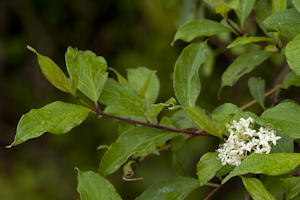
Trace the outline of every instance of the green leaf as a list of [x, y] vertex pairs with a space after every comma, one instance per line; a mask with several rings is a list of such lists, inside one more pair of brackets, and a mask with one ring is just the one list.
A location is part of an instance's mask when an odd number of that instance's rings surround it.
[[241, 77], [245, 74], [250, 73], [255, 67], [259, 65], [264, 61], [272, 54], [271, 52], [263, 51], [252, 51], [252, 52], [239, 56], [227, 69], [223, 74], [221, 80], [221, 86], [219, 92], [220, 94], [221, 89], [225, 86], [233, 86], [239, 79]]
[[[227, 20], [224, 18], [220, 21], [220, 25], [221, 24], [226, 27], [230, 29], [234, 34], [239, 35], [236, 31], [237, 30], [241, 32], [241, 30], [239, 26], [232, 20], [228, 18]], [[230, 23], [231, 25], [228, 24]], [[228, 22], [226, 21], [228, 20]]]
[[202, 72], [204, 76], [209, 77], [211, 76], [215, 65], [215, 53], [210, 46], [207, 46], [207, 52], [208, 56], [207, 60], [204, 64], [202, 68]]
[[258, 174], [262, 173], [266, 175], [273, 176], [284, 174], [288, 173], [298, 166], [300, 163], [300, 154], [298, 153], [286, 153], [264, 154], [260, 154], [252, 153], [252, 154], [246, 157], [242, 162], [242, 163], [235, 168], [232, 173], [231, 173], [227, 176], [225, 178], [222, 182], [222, 184], [226, 183], [229, 179], [235, 176], [250, 173]]
[[277, 131], [276, 134], [276, 136], [280, 136], [281, 138], [277, 141], [276, 146], [272, 145], [270, 154], [271, 153], [293, 153], [294, 151], [294, 140], [284, 135]]
[[123, 121], [116, 120], [115, 123], [117, 123], [118, 127], [118, 135], [120, 135], [125, 132], [136, 127], [135, 126], [134, 124]]
[[287, 89], [291, 86], [295, 86], [300, 87], [300, 80], [299, 76], [297, 76], [295, 72], [292, 71], [288, 73], [285, 77], [280, 87], [283, 89]]
[[189, 116], [187, 114], [184, 109], [180, 109], [172, 115], [171, 120], [172, 124], [176, 127], [182, 129], [190, 129], [188, 128], [201, 129], [197, 125], [193, 123]]
[[247, 18], [248, 18], [251, 13], [255, 3], [255, 0], [241, 0], [239, 7], [239, 9], [235, 9], [235, 12], [240, 21], [241, 25], [242, 30], [243, 29], [244, 23]]
[[248, 86], [250, 90], [251, 95], [256, 99], [259, 105], [265, 110], [265, 94], [264, 96], [265, 90], [265, 82], [262, 78], [258, 77], [250, 77], [248, 81]]
[[293, 9], [289, 9], [277, 12], [268, 17], [263, 23], [265, 26], [267, 31], [278, 32], [283, 35], [288, 36], [296, 36], [300, 31], [300, 14], [294, 7]]
[[166, 200], [174, 200], [172, 199], [180, 200], [184, 200], [188, 194], [199, 187], [200, 187], [199, 182], [197, 179], [185, 177], [179, 177], [175, 178], [159, 182], [153, 185], [146, 190], [138, 197], [134, 200], [147, 200], [151, 199]]
[[155, 103], [159, 93], [160, 85], [159, 81], [155, 72], [145, 67], [137, 67], [139, 68], [132, 69], [128, 69], [128, 73], [127, 76], [129, 84], [132, 86], [142, 99], [142, 101], [146, 107], [148, 109], [149, 109], [151, 104]]
[[298, 12], [300, 12], [300, 1], [296, 0], [292, 0], [293, 3]]
[[117, 106], [119, 109], [122, 109], [126, 111], [135, 113], [137, 116], [142, 115], [146, 112], [143, 103], [138, 95], [133, 88], [128, 85], [123, 85], [115, 81], [114, 79], [108, 78], [99, 100], [100, 102], [101, 103], [107, 106], [115, 106], [114, 110], [115, 110]]
[[71, 47], [68, 47], [67, 51], [65, 55], [66, 66], [69, 74], [70, 75], [70, 79], [72, 92], [73, 95], [77, 96], [76, 93], [77, 88], [78, 84], [78, 78], [77, 74], [78, 68], [78, 50]]
[[129, 130], [120, 135], [116, 142], [112, 144], [108, 151], [106, 152], [101, 161], [99, 171], [102, 176], [105, 176], [111, 174], [119, 169], [121, 165], [125, 163], [130, 156], [137, 152], [142, 151], [152, 144], [166, 141], [178, 135], [180, 133], [176, 133], [168, 131], [153, 128], [144, 126], [140, 126]]
[[88, 50], [86, 51], [79, 51], [78, 56], [78, 66], [79, 68], [77, 72], [78, 78], [78, 86], [79, 90], [89, 98], [95, 102], [97, 102], [99, 98], [105, 84], [106, 83], [108, 74], [107, 69], [107, 63], [105, 59], [101, 56], [98, 56], [94, 53]]
[[263, 119], [265, 123], [269, 123], [270, 124], [276, 129], [283, 134], [293, 139], [297, 139], [300, 138], [300, 120], [299, 122], [300, 116], [300, 106], [296, 104], [288, 102], [284, 103], [281, 103], [272, 108], [269, 109], [262, 113], [261, 118], [262, 119]]
[[117, 75], [118, 81], [120, 84], [125, 84], [129, 85], [129, 84], [126, 78], [121, 75], [118, 71], [110, 67], [107, 69], [112, 71]]
[[224, 0], [204, 0], [204, 2], [211, 6], [211, 7], [216, 8], [220, 5], [226, 1]]
[[189, 116], [197, 125], [201, 127], [208, 133], [212, 135], [216, 136], [220, 138], [222, 138], [222, 133], [219, 133], [218, 130], [215, 125], [203, 112], [198, 109], [194, 107], [184, 107], [184, 108], [186, 112]]
[[286, 193], [286, 199], [291, 199], [297, 196], [300, 192], [300, 177], [292, 177], [290, 178], [280, 179], [282, 185], [285, 189]]
[[176, 155], [174, 151], [172, 159], [172, 167], [176, 173], [180, 176], [185, 177], [190, 177], [190, 175], [187, 171], [184, 165], [179, 159]]
[[266, 28], [263, 24], [263, 21], [272, 14], [272, 3], [268, 0], [258, 0], [260, 1], [256, 1], [254, 8], [255, 13], [256, 17], [256, 20], [259, 26], [263, 31], [265, 34], [274, 39], [275, 38], [273, 33], [271, 32], [267, 32]]
[[83, 172], [81, 172], [78, 168], [74, 168], [78, 170], [78, 183], [77, 190], [80, 194], [81, 200], [122, 200], [121, 198], [112, 184], [107, 180], [98, 174], [91, 171]]
[[273, 39], [266, 37], [249, 37], [241, 36], [243, 37], [238, 37], [235, 41], [228, 46], [227, 47], [228, 49], [235, 46], [240, 45], [244, 45], [250, 43], [258, 42], [263, 41], [274, 43]]
[[172, 96], [169, 100], [164, 103], [152, 104], [151, 104], [150, 108], [145, 114], [146, 116], [151, 117], [157, 117], [160, 112], [161, 112], [164, 107], [167, 107], [172, 105], [174, 108], [176, 104], [176, 101]]
[[218, 158], [218, 152], [209, 152], [205, 154], [201, 157], [201, 158], [197, 165], [197, 175], [200, 182], [200, 186], [201, 186], [210, 181], [223, 166], [221, 162]]
[[181, 40], [186, 42], [190, 42], [197, 37], [202, 36], [212, 36], [222, 32], [231, 32], [231, 29], [226, 27], [215, 21], [207, 19], [201, 19], [197, 21], [192, 21], [185, 24], [178, 29], [176, 33], [172, 42], [172, 46], [176, 40], [181, 39]]
[[159, 155], [159, 151], [158, 151], [156, 146], [155, 143], [150, 144], [146, 149], [145, 149], [141, 151], [139, 151], [136, 155], [135, 153], [135, 157], [144, 157], [151, 153], [158, 155]]
[[[196, 19], [197, 14], [198, 10], [197, 8], [199, 3], [194, 0], [184, 0], [186, 1], [181, 1], [179, 6], [178, 7], [177, 17], [176, 22], [176, 27], [178, 28], [184, 24], [191, 21]], [[203, 5], [198, 6], [201, 7], [199, 6], [204, 7]]]
[[300, 52], [299, 45], [300, 39], [300, 35], [299, 33], [296, 37], [287, 44], [285, 53], [286, 55], [287, 61], [291, 69], [300, 77], [300, 58], [299, 56]]
[[186, 135], [180, 134], [182, 135], [179, 135], [173, 138], [171, 142], [171, 151], [175, 151], [179, 149], [183, 146], [186, 141]]
[[235, 168], [235, 166], [229, 165], [223, 165], [223, 167], [217, 172], [216, 177], [221, 177], [227, 174]]
[[216, 8], [215, 12], [218, 13], [227, 15], [226, 14], [232, 9], [237, 9], [239, 6], [239, 0], [233, 0], [229, 1], [226, 1], [217, 7]]
[[123, 167], [123, 175], [125, 176], [129, 174], [132, 174], [133, 176], [133, 172], [134, 173], [132, 169], [131, 164], [136, 164], [136, 161], [135, 160], [131, 160], [127, 162]]
[[281, 200], [285, 192], [285, 191], [281, 184], [280, 179], [282, 178], [286, 178], [291, 176], [290, 174], [286, 174], [277, 176], [268, 176], [261, 174], [260, 177], [261, 182], [265, 185], [264, 186], [276, 199]]
[[272, 4], [272, 13], [278, 12], [279, 11], [286, 10], [287, 3], [286, 0], [271, 0]]
[[41, 136], [43, 133], [48, 132], [59, 135], [64, 134], [71, 130], [73, 128], [81, 124], [85, 120], [88, 115], [90, 110], [84, 107], [72, 104], [57, 101], [43, 107], [39, 109], [33, 109], [29, 112], [23, 115], [20, 120], [17, 127], [17, 131], [14, 142], [7, 148], [20, 144], [24, 142], [29, 139], [35, 138]]
[[71, 88], [71, 86], [68, 79], [61, 69], [57, 66], [55, 62], [54, 62], [49, 58], [40, 54], [33, 48], [29, 46], [27, 46], [28, 49], [37, 55], [39, 65], [42, 71], [42, 72], [46, 78], [53, 86], [62, 91], [68, 93], [72, 93], [73, 91]]
[[241, 176], [243, 183], [245, 187], [249, 193], [253, 200], [276, 200], [272, 194], [267, 190], [259, 179], [255, 178], [248, 178]]
[[197, 99], [201, 89], [201, 85], [198, 73], [198, 70], [201, 64], [207, 60], [206, 41], [201, 43], [191, 44], [185, 48], [175, 63], [174, 76], [173, 87], [174, 85], [175, 94], [180, 104], [185, 107], [194, 107], [195, 103]]

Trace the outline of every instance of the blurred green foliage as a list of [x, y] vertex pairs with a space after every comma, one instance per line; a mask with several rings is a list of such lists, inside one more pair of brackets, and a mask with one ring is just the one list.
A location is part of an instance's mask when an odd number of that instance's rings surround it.
[[[203, 1], [189, 0], [131, 0], [127, 1], [119, 0], [55, 0], [51, 1], [29, 0], [2, 0], [0, 4], [0, 116], [1, 143], [0, 154], [0, 199], [11, 200], [31, 200], [54, 199], [60, 200], [79, 199], [79, 195], [76, 191], [77, 177], [76, 167], [83, 171], [90, 170], [97, 171], [104, 150], [95, 150], [99, 145], [104, 144], [108, 145], [116, 140], [118, 125], [111, 120], [103, 118], [99, 120], [92, 115], [80, 126], [76, 128], [66, 135], [58, 136], [47, 134], [10, 149], [4, 148], [13, 141], [17, 124], [21, 115], [33, 108], [39, 108], [56, 100], [60, 100], [72, 103], [78, 103], [73, 97], [54, 88], [43, 76], [38, 66], [35, 56], [26, 49], [26, 45], [31, 45], [44, 55], [51, 57], [66, 73], [64, 55], [68, 46], [76, 47], [81, 50], [88, 49], [106, 58], [109, 67], [113, 67], [125, 77], [126, 69], [144, 66], [157, 71], [161, 86], [158, 102], [164, 102], [174, 95], [172, 80], [174, 64], [181, 51], [186, 44], [178, 40], [172, 48], [171, 44], [176, 30], [182, 24], [188, 21], [202, 18], [206, 15], [215, 20], [221, 20], [220, 16], [213, 14], [209, 6], [204, 6]], [[255, 45], [239, 46], [227, 50], [226, 46], [232, 41], [230, 33], [224, 33], [210, 39], [208, 43], [212, 48], [212, 53], [216, 56], [213, 68], [200, 67], [200, 76], [202, 87], [200, 97], [196, 104], [211, 112], [218, 106], [226, 102], [231, 102], [240, 106], [252, 99], [251, 94], [245, 90], [249, 76], [247, 75], [231, 88], [224, 88], [221, 95], [221, 100], [216, 99], [220, 83], [221, 75], [229, 64], [236, 56], [246, 52], [250, 49], [257, 48]], [[122, 170], [107, 177], [124, 199], [133, 199], [148, 187], [156, 182], [176, 176], [175, 171], [170, 171], [172, 164], [172, 152], [165, 152], [158, 156], [149, 157], [136, 172], [135, 177], [145, 177], [139, 184], [122, 181]], [[218, 143], [216, 139], [208, 137], [195, 138], [187, 142], [177, 155], [184, 164], [191, 175], [196, 178], [196, 164], [204, 153], [216, 149]], [[263, 63], [271, 67], [262, 67], [254, 71], [250, 76], [261, 76], [266, 80], [267, 88], [273, 87], [267, 83], [276, 83], [275, 75], [284, 64], [284, 58], [279, 55], [271, 58], [272, 63]], [[212, 188], [204, 187], [191, 193], [187, 199], [200, 199], [204, 197], [210, 192]], [[224, 189], [217, 194], [228, 199], [240, 199], [244, 193], [229, 193]], [[249, 22], [249, 28], [245, 27], [246, 32], [256, 34], [260, 31]], [[257, 105], [250, 109], [254, 112], [260, 112], [261, 108]], [[173, 111], [163, 110], [162, 115], [171, 115]], [[116, 78], [114, 72], [109, 75]], [[217, 195], [211, 199], [220, 199]], [[196, 38], [201, 41], [206, 38]]]

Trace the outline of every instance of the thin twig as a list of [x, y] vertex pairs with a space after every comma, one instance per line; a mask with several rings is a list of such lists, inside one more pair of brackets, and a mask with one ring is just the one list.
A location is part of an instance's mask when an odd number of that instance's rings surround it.
[[206, 197], [204, 200], [207, 200], [215, 194], [223, 185], [224, 184], [221, 184], [217, 187], [207, 196]]
[[[254, 100], [250, 102], [239, 108], [242, 110], [245, 110], [250, 107], [256, 103], [257, 103], [257, 100]], [[266, 93], [265, 94], [264, 96], [266, 97], [270, 95], [276, 91], [280, 86], [281, 85], [276, 85], [274, 88]]]

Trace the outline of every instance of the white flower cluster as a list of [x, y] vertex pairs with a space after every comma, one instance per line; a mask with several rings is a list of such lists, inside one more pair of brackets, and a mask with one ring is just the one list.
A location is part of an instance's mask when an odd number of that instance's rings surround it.
[[254, 119], [250, 117], [247, 119], [241, 118], [238, 122], [235, 120], [230, 124], [226, 124], [227, 129], [230, 133], [230, 135], [223, 145], [221, 143], [220, 148], [215, 151], [219, 152], [218, 157], [221, 161], [223, 166], [227, 164], [238, 166], [246, 156], [253, 152], [261, 154], [264, 153], [268, 154], [271, 150], [271, 142], [276, 146], [276, 141], [282, 137], [277, 136], [275, 131], [269, 128], [260, 127], [258, 131], [253, 129], [255, 124]]

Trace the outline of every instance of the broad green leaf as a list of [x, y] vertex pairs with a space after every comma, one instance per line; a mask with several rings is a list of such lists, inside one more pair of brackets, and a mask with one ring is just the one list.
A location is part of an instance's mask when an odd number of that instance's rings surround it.
[[288, 173], [298, 166], [300, 163], [300, 154], [298, 153], [286, 153], [264, 154], [260, 154], [252, 153], [252, 154], [246, 157], [242, 162], [242, 163], [235, 168], [232, 173], [231, 173], [227, 176], [225, 178], [222, 182], [222, 184], [226, 183], [229, 179], [235, 176], [239, 175], [243, 175], [249, 173], [259, 174], [262, 173], [266, 175], [273, 176], [284, 174]]
[[228, 49], [235, 46], [240, 45], [244, 45], [250, 43], [258, 42], [262, 41], [274, 43], [273, 39], [266, 37], [246, 37], [242, 36], [244, 37], [238, 37], [234, 42], [227, 46]]
[[180, 176], [185, 177], [190, 177], [190, 175], [187, 171], [184, 165], [179, 159], [176, 155], [174, 151], [172, 159], [172, 167], [176, 173]]
[[108, 151], [106, 152], [101, 161], [99, 171], [102, 176], [105, 176], [111, 174], [119, 169], [121, 165], [125, 163], [129, 157], [135, 153], [142, 151], [150, 145], [154, 143], [158, 143], [166, 141], [178, 135], [180, 133], [169, 132], [171, 131], [162, 130], [144, 126], [140, 126], [129, 130], [120, 135], [116, 142], [112, 144]]
[[280, 179], [282, 185], [285, 189], [286, 193], [286, 199], [291, 199], [297, 196], [300, 192], [300, 177], [292, 177], [290, 178]]
[[299, 13], [300, 11], [300, 1], [298, 0], [292, 0], [293, 4], [297, 10]]
[[186, 141], [186, 135], [180, 134], [182, 135], [179, 135], [173, 138], [171, 142], [171, 151], [175, 151], [181, 148]]
[[129, 84], [126, 78], [121, 75], [118, 71], [110, 67], [107, 69], [112, 71], [117, 75], [118, 81], [120, 84]]
[[77, 74], [78, 68], [78, 50], [71, 47], [68, 47], [67, 51], [65, 55], [66, 66], [69, 74], [70, 78], [72, 93], [74, 95], [76, 95], [76, 92], [78, 84], [78, 78]]
[[263, 51], [259, 50], [261, 51], [253, 51], [249, 53], [245, 54], [242, 55], [235, 60], [227, 69], [223, 74], [221, 80], [221, 85], [219, 93], [224, 86], [233, 86], [239, 79], [239, 78], [245, 74], [250, 73], [255, 67], [259, 65], [264, 61], [272, 54], [271, 52]]
[[131, 164], [136, 164], [136, 161], [135, 160], [131, 160], [127, 162], [123, 167], [123, 175], [125, 176], [129, 174], [127, 173], [129, 173], [133, 174], [133, 170], [132, 169]]
[[125, 118], [131, 118], [135, 116], [142, 116], [142, 111], [136, 109], [134, 110], [128, 110], [128, 109], [123, 107], [119, 105], [112, 105], [105, 107], [104, 112], [108, 114], [119, 116]]
[[287, 3], [286, 0], [271, 0], [272, 4], [272, 13], [278, 12], [279, 11], [286, 10]]
[[[193, 20], [196, 20], [197, 13], [198, 11], [197, 6], [198, 8], [198, 2], [194, 0], [184, 0], [186, 1], [181, 1], [179, 6], [178, 7], [177, 17], [176, 22], [176, 27], [178, 28], [184, 24], [189, 22]], [[203, 8], [203, 5], [199, 5], [202, 6]]]
[[130, 85], [132, 86], [142, 99], [142, 101], [146, 107], [148, 109], [149, 109], [151, 104], [155, 103], [159, 93], [160, 85], [159, 81], [155, 72], [145, 67], [137, 67], [139, 68], [132, 69], [128, 69], [128, 71], [127, 78]]
[[300, 14], [294, 7], [293, 9], [289, 9], [277, 12], [268, 17], [263, 23], [265, 26], [267, 31], [278, 32], [283, 35], [288, 36], [296, 36], [300, 31]]
[[[296, 37], [287, 44], [285, 53], [287, 60], [288, 63], [291, 69], [300, 77], [300, 52], [299, 45], [300, 39], [300, 35], [299, 33]], [[300, 13], [299, 16], [300, 17]], [[300, 20], [300, 18], [298, 19]], [[300, 33], [300, 30], [299, 31]]]
[[136, 155], [135, 153], [135, 157], [144, 157], [151, 153], [158, 155], [159, 155], [159, 151], [158, 151], [156, 146], [155, 143], [150, 144], [146, 149], [145, 149], [141, 151], [139, 151]]
[[172, 44], [173, 45], [176, 40], [181, 39], [181, 40], [186, 42], [190, 42], [197, 37], [202, 36], [210, 36], [215, 35], [222, 32], [231, 32], [231, 29], [226, 27], [215, 21], [207, 19], [201, 19], [197, 21], [192, 21], [190, 22], [185, 24], [178, 29], [174, 37]]
[[[194, 123], [193, 122], [187, 114], [184, 109], [180, 109], [172, 115], [171, 120], [172, 124], [176, 127], [182, 129], [187, 129], [191, 128], [196, 129], [201, 129], [201, 127], [199, 127]], [[204, 111], [205, 114], [209, 117], [209, 113]], [[199, 107], [198, 109], [200, 109]]]
[[99, 100], [100, 102], [101, 103], [107, 106], [116, 106], [120, 108], [121, 109], [136, 113], [138, 115], [142, 115], [146, 112], [143, 103], [138, 95], [134, 90], [133, 88], [128, 85], [123, 85], [115, 81], [114, 79], [108, 78]]
[[152, 104], [151, 104], [150, 108], [145, 114], [146, 116], [151, 117], [157, 117], [160, 112], [161, 112], [164, 107], [167, 107], [172, 105], [174, 107], [176, 105], [176, 101], [172, 96], [169, 100], [164, 103]]
[[28, 49], [37, 55], [39, 65], [41, 69], [43, 74], [46, 78], [53, 86], [62, 91], [68, 93], [72, 93], [73, 91], [71, 88], [71, 86], [68, 79], [64, 73], [59, 67], [56, 63], [49, 58], [40, 54], [33, 48], [29, 46], [27, 46]]
[[179, 177], [175, 178], [159, 182], [153, 185], [146, 190], [138, 197], [134, 200], [148, 200], [152, 199], [163, 200], [174, 200], [172, 199], [180, 200], [184, 200], [188, 194], [199, 187], [200, 187], [199, 182], [197, 179], [185, 177]]
[[248, 86], [251, 94], [257, 101], [260, 106], [265, 110], [265, 98], [264, 93], [265, 95], [265, 80], [264, 80], [259, 77], [250, 77], [248, 81]]
[[281, 103], [272, 108], [269, 109], [262, 113], [261, 118], [262, 119], [263, 119], [265, 123], [269, 123], [270, 124], [276, 129], [283, 134], [293, 139], [297, 139], [300, 138], [300, 128], [299, 130], [300, 124], [300, 106], [296, 104], [288, 102], [286, 103]]
[[253, 200], [276, 200], [272, 194], [267, 190], [259, 179], [255, 178], [248, 178], [241, 176], [243, 183], [245, 187], [249, 193]]
[[80, 194], [81, 200], [122, 200], [121, 198], [112, 184], [107, 180], [100, 175], [91, 171], [83, 172], [78, 169], [78, 168], [74, 168], [78, 170], [78, 183], [77, 190]]
[[281, 200], [285, 192], [285, 191], [282, 185], [281, 184], [280, 179], [283, 178], [291, 177], [291, 175], [290, 174], [286, 174], [277, 176], [268, 176], [261, 174], [259, 177], [264, 186], [276, 199]]
[[215, 12], [218, 13], [227, 15], [226, 14], [232, 9], [237, 9], [239, 6], [240, 0], [233, 0], [229, 1], [226, 1], [217, 7], [216, 8]]
[[211, 7], [216, 8], [220, 5], [226, 1], [224, 0], [204, 0], [204, 2], [211, 6]]
[[229, 165], [223, 165], [223, 167], [217, 172], [216, 177], [221, 177], [227, 174], [235, 168], [235, 166]]
[[218, 131], [218, 130], [215, 125], [203, 112], [198, 109], [194, 107], [184, 107], [184, 108], [186, 112], [189, 116], [197, 125], [201, 127], [208, 133], [212, 135], [216, 136], [220, 138], [222, 138], [222, 132], [221, 135]]
[[175, 94], [180, 104], [185, 107], [194, 107], [197, 99], [200, 93], [201, 85], [199, 77], [198, 70], [201, 64], [207, 60], [206, 41], [201, 43], [191, 44], [185, 48], [177, 60], [175, 64], [174, 74], [173, 87], [174, 85]]
[[235, 9], [235, 12], [240, 21], [241, 25], [242, 30], [243, 29], [244, 23], [247, 18], [248, 18], [251, 13], [255, 3], [255, 0], [241, 0], [239, 7], [239, 9]]
[[209, 77], [211, 76], [214, 68], [215, 62], [215, 53], [210, 46], [207, 46], [207, 52], [208, 56], [207, 60], [204, 64], [202, 68], [202, 72], [204, 76]]
[[265, 34], [274, 39], [275, 38], [273, 33], [267, 31], [265, 26], [263, 25], [263, 21], [267, 18], [272, 14], [272, 3], [268, 0], [257, 0], [255, 4], [254, 9], [256, 17], [256, 20], [259, 26], [263, 31]]
[[107, 80], [108, 73], [107, 70], [107, 63], [105, 59], [101, 56], [98, 56], [94, 53], [88, 50], [86, 51], [79, 51], [78, 56], [78, 67], [79, 67], [77, 72], [78, 78], [78, 86], [79, 90], [89, 98], [95, 102], [97, 102]]
[[118, 127], [118, 135], [120, 135], [125, 132], [131, 129], [135, 128], [135, 125], [131, 123], [126, 122], [124, 121], [116, 120], [115, 123], [117, 123]]
[[50, 132], [57, 135], [64, 134], [80, 124], [85, 120], [88, 115], [90, 110], [84, 107], [72, 104], [57, 101], [43, 107], [39, 109], [33, 109], [29, 112], [23, 115], [20, 120], [17, 127], [17, 131], [14, 142], [8, 147], [14, 146], [24, 142], [29, 139], [35, 138], [40, 136], [46, 132]]
[[208, 152], [201, 157], [200, 160], [197, 165], [197, 175], [200, 182], [200, 186], [201, 186], [210, 181], [223, 166], [221, 162], [218, 158], [218, 152]]
[[272, 145], [272, 148], [270, 153], [293, 153], [294, 151], [294, 140], [284, 135], [277, 131], [276, 134], [276, 136], [280, 136], [281, 138], [277, 141], [276, 146]]
[[288, 73], [285, 77], [280, 87], [283, 89], [287, 89], [291, 86], [295, 86], [300, 87], [300, 80], [299, 76], [297, 76], [295, 72], [292, 71]]

